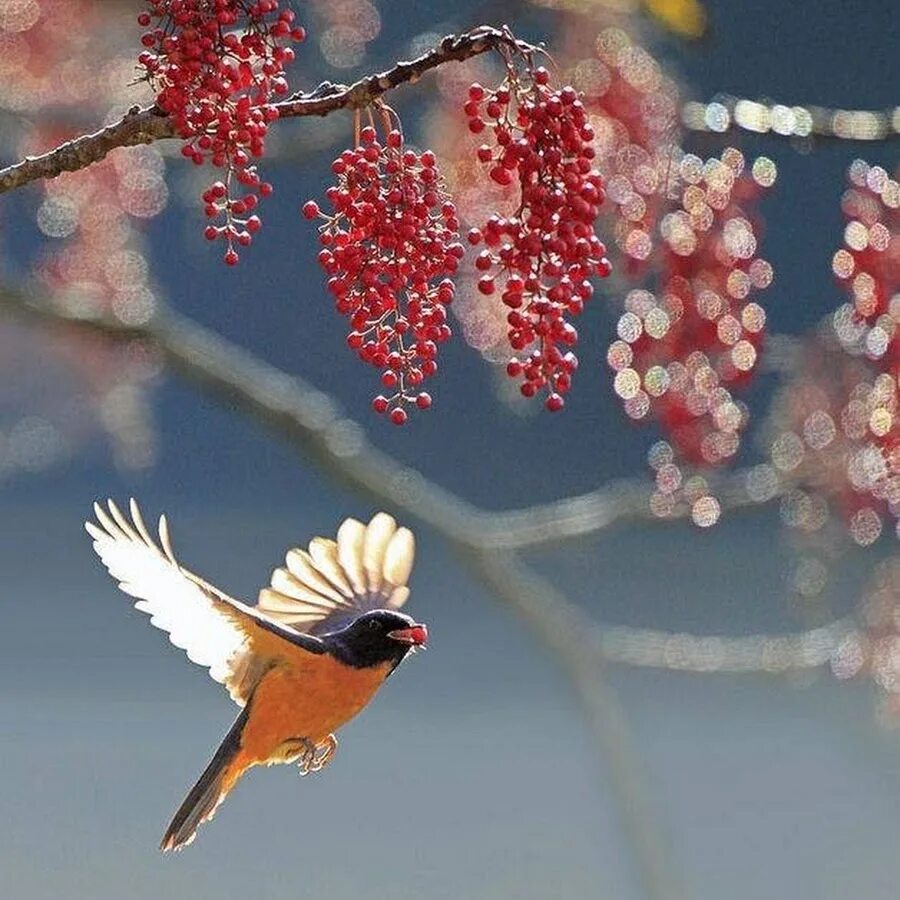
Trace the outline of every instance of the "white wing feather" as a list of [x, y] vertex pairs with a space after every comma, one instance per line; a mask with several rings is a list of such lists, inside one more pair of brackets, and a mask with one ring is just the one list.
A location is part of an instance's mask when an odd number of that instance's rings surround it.
[[247, 628], [265, 618], [257, 611], [227, 596], [180, 567], [173, 554], [166, 519], [161, 517], [159, 531], [163, 550], [149, 534], [136, 503], [131, 500], [132, 523], [128, 521], [111, 500], [108, 511], [98, 504], [93, 507], [99, 524], [89, 521], [84, 525], [94, 541], [94, 549], [121, 589], [136, 599], [135, 608], [148, 614], [153, 625], [168, 633], [171, 643], [185, 651], [190, 660], [209, 669], [212, 678], [227, 687], [233, 699], [242, 706], [251, 687], [244, 680], [256, 670], [248, 644], [249, 636]]
[[257, 609], [299, 631], [322, 633], [336, 626], [340, 627], [356, 615], [380, 607], [399, 610], [409, 597], [408, 583], [415, 556], [415, 540], [411, 531], [404, 527], [398, 528], [394, 518], [384, 513], [377, 513], [367, 525], [354, 519], [346, 519], [338, 529], [336, 541], [318, 537], [310, 542], [308, 552], [297, 547], [288, 551], [286, 559], [287, 569], [279, 567], [273, 571], [269, 586], [260, 591]]

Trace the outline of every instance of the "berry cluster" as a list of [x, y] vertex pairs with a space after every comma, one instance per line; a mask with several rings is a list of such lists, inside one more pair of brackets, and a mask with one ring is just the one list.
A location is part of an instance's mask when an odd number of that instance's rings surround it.
[[[278, 0], [148, 0], [149, 9], [138, 16], [139, 24], [148, 29], [141, 38], [144, 49], [138, 60], [157, 95], [156, 104], [171, 117], [176, 132], [185, 140], [181, 153], [198, 165], [206, 161], [226, 171], [225, 179], [216, 182], [201, 195], [209, 223], [204, 232], [208, 240], [224, 239], [227, 243], [225, 262], [232, 266], [239, 260], [234, 245], [248, 246], [261, 221], [252, 213], [260, 198], [271, 194], [271, 185], [261, 182], [253, 159], [263, 156], [268, 126], [279, 114], [271, 99], [289, 92], [283, 67], [295, 58], [293, 49], [285, 44], [304, 40], [305, 29], [294, 25], [294, 12], [280, 9]], [[242, 196], [236, 196], [235, 180], [247, 190]]]
[[757, 256], [757, 227], [748, 216], [744, 203], [758, 195], [760, 183], [744, 171], [743, 155], [729, 147], [718, 161], [685, 156], [678, 167], [680, 205], [663, 216], [660, 225], [662, 244], [658, 292], [639, 289], [630, 291], [617, 329], [619, 338], [609, 348], [608, 361], [615, 374], [614, 387], [631, 419], [642, 419], [652, 412], [660, 422], [681, 458], [692, 464], [719, 464], [731, 458], [739, 446], [740, 432], [746, 423], [746, 410], [733, 398], [732, 390], [746, 382], [755, 369], [764, 334], [765, 310], [750, 298], [753, 292], [767, 287], [773, 278], [770, 264]]
[[338, 312], [349, 318], [351, 328], [346, 342], [364, 362], [382, 370], [381, 383], [390, 393], [374, 397], [374, 411], [387, 414], [395, 425], [407, 422], [407, 404], [426, 410], [432, 403], [430, 395], [419, 389], [424, 380], [437, 372], [437, 346], [450, 337], [446, 308], [454, 298], [454, 286], [450, 278], [456, 271], [465, 249], [458, 239], [459, 224], [455, 207], [444, 192], [433, 152], [426, 150], [420, 154], [405, 147], [400, 131], [390, 130], [382, 146], [373, 127], [362, 129], [359, 147], [344, 151], [331, 165], [338, 183], [325, 191], [334, 213], [324, 216], [315, 202], [309, 201], [302, 207], [305, 218], [323, 217], [319, 262], [329, 277], [327, 286], [334, 297]]
[[851, 301], [838, 309], [833, 318], [836, 336], [846, 350], [869, 361], [870, 377], [851, 386], [841, 421], [855, 424], [855, 445], [846, 462], [846, 476], [862, 507], [871, 507], [867, 513], [880, 532], [882, 514], [897, 522], [900, 517], [900, 396], [897, 379], [900, 369], [900, 184], [882, 168], [857, 160], [849, 167], [850, 186], [841, 203], [848, 221], [844, 231], [845, 247], [834, 254], [832, 271], [851, 293]]
[[[783, 493], [782, 518], [785, 524], [806, 536], [806, 545], [818, 533], [824, 533], [831, 514], [836, 513], [849, 524], [850, 535], [857, 544], [869, 544], [881, 533], [880, 521], [867, 496], [856, 489], [872, 471], [872, 453], [860, 454], [872, 415], [883, 405], [884, 393], [873, 392], [868, 367], [862, 359], [854, 358], [843, 352], [833, 335], [824, 330], [799, 344], [790, 371], [773, 399], [767, 428], [770, 459], [767, 478], [770, 484], [769, 496], [775, 493], [778, 482], [788, 482], [793, 488]], [[833, 542], [833, 534], [824, 534], [823, 543]]]
[[882, 168], [857, 160], [851, 165], [849, 173], [850, 185], [843, 198], [842, 205], [847, 221], [844, 232], [844, 247], [835, 253], [832, 263], [833, 273], [851, 293], [851, 301], [839, 309], [834, 320], [838, 338], [851, 352], [863, 354], [882, 370], [900, 367], [900, 255], [900, 185]]
[[[669, 187], [676, 177], [672, 162], [680, 106], [678, 88], [653, 56], [619, 28], [611, 27], [603, 30], [585, 49], [585, 57], [574, 69], [574, 85], [585, 94], [583, 101], [595, 130], [596, 164], [604, 174], [608, 201], [603, 210], [604, 225], [620, 254], [616, 268], [635, 277], [646, 271], [658, 240], [656, 230]], [[582, 44], [589, 35], [574, 33], [567, 36], [572, 46]], [[574, 18], [571, 30], [579, 28]]]
[[594, 292], [590, 277], [607, 277], [612, 270], [604, 248], [593, 227], [604, 197], [603, 179], [593, 167], [593, 132], [578, 93], [570, 86], [552, 90], [546, 68], [527, 69], [524, 78], [511, 69], [501, 87], [491, 92], [477, 83], [471, 85], [464, 109], [471, 133], [479, 134], [489, 129], [495, 145], [483, 144], [477, 151], [478, 160], [488, 168], [491, 179], [500, 186], [516, 184], [521, 197], [518, 210], [512, 217], [491, 216], [483, 227], [470, 230], [469, 243], [484, 246], [474, 264], [482, 274], [477, 287], [485, 297], [498, 293], [509, 310], [507, 317], [509, 342], [515, 354], [507, 363], [507, 374], [521, 380], [520, 393], [529, 398], [546, 388], [546, 409], [560, 411], [579, 361], [570, 348], [577, 342], [577, 331], [566, 317], [578, 315]]

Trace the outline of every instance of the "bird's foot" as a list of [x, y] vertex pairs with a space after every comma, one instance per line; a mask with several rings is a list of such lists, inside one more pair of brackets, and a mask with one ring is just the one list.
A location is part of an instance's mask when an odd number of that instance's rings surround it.
[[320, 771], [331, 761], [337, 749], [338, 743], [335, 735], [331, 734], [319, 744], [315, 744], [308, 739], [300, 739], [302, 749], [298, 761], [298, 767], [301, 776]]

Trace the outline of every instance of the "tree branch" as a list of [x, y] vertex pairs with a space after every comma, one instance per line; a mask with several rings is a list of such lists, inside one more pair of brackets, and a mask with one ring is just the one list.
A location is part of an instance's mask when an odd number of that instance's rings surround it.
[[[131, 326], [110, 315], [98, 316], [61, 305], [35, 301], [22, 291], [0, 286], [0, 309], [43, 323], [79, 327], [117, 339], [144, 339], [156, 345], [170, 368], [274, 430], [298, 446], [338, 481], [381, 501], [387, 501], [422, 520], [450, 539], [476, 548], [515, 549], [581, 537], [627, 519], [656, 519], [648, 506], [653, 484], [645, 480], [623, 479], [590, 492], [516, 510], [489, 511], [464, 500], [374, 447], [368, 440], [363, 427], [343, 414], [336, 400], [300, 378], [277, 369], [211, 331], [172, 311], [160, 312], [145, 324]], [[711, 486], [725, 510], [761, 504], [746, 489], [747, 473], [740, 471], [711, 477]], [[687, 505], [675, 509], [674, 517], [689, 515]], [[778, 496], [788, 487], [783, 484], [767, 500]]]
[[588, 617], [547, 581], [535, 573], [513, 552], [478, 552], [470, 553], [473, 567], [494, 593], [514, 609], [539, 637], [566, 672], [578, 696], [594, 739], [602, 749], [609, 768], [610, 782], [618, 801], [618, 808], [646, 897], [656, 900], [680, 900], [686, 895], [679, 874], [673, 863], [640, 763], [641, 755], [632, 738], [629, 726], [615, 692], [605, 678], [602, 655], [590, 637], [595, 627]]
[[[764, 103], [723, 96], [709, 103], [689, 102], [682, 107], [682, 123], [688, 130], [723, 133], [735, 128], [785, 137], [805, 138], [813, 136], [858, 141], [875, 141], [900, 137], [900, 107], [885, 111], [843, 110], [818, 106], [806, 107]], [[535, 51], [535, 47], [516, 39], [508, 29], [484, 25], [461, 34], [445, 36], [437, 46], [411, 61], [399, 61], [386, 71], [365, 76], [350, 86], [325, 81], [309, 93], [300, 92], [274, 104], [281, 118], [324, 116], [342, 109], [366, 107], [386, 93], [406, 83], [415, 83], [427, 72], [449, 62], [465, 60], [503, 46], [527, 54]], [[79, 170], [101, 160], [113, 149], [177, 137], [169, 117], [155, 105], [148, 107], [133, 107], [120, 119], [94, 132], [70, 140], [43, 154], [26, 158], [0, 170], [0, 194], [40, 179], [53, 178], [64, 172]]]
[[637, 514], [643, 489], [622, 485], [542, 507], [508, 513], [490, 513], [459, 498], [370, 445], [360, 425], [343, 415], [334, 400], [297, 377], [287, 375], [191, 321], [171, 312], [161, 313], [144, 325], [130, 326], [110, 316], [84, 314], [69, 307], [35, 301], [24, 292], [0, 288], [0, 309], [46, 326], [86, 329], [114, 340], [145, 340], [155, 345], [171, 368], [281, 435], [340, 482], [427, 523], [454, 547], [494, 596], [518, 614], [564, 669], [575, 689], [594, 737], [605, 754], [646, 896], [652, 900], [676, 900], [683, 895], [644, 782], [626, 720], [603, 670], [605, 661], [696, 671], [775, 671], [821, 665], [850, 626], [846, 620], [801, 635], [706, 638], [627, 628], [603, 629], [507, 548], [516, 542], [500, 537], [518, 521], [517, 542], [523, 546], [556, 536], [579, 533], [578, 521], [596, 529], [626, 514]]
[[848, 615], [824, 626], [792, 634], [763, 634], [740, 636], [703, 636], [629, 627], [614, 626], [603, 629], [595, 627], [594, 645], [606, 661], [633, 666], [699, 673], [780, 673], [818, 668], [828, 664], [837, 646], [858, 627], [854, 618]]
[[[627, 519], [653, 519], [648, 502], [653, 486], [637, 480], [622, 480], [581, 495], [511, 511], [487, 511], [455, 495], [374, 447], [359, 424], [344, 415], [335, 400], [298, 377], [282, 372], [185, 317], [167, 311], [140, 326], [126, 325], [114, 317], [83, 314], [68, 307], [35, 301], [24, 292], [0, 287], [0, 310], [51, 327], [82, 328], [115, 340], [142, 339], [153, 343], [163, 355], [170, 368], [286, 438], [340, 483], [423, 521], [466, 554], [496, 554], [586, 535]], [[699, 671], [762, 672], [819, 666], [827, 662], [830, 651], [852, 626], [852, 619], [840, 619], [825, 627], [791, 635], [699, 636], [617, 626], [595, 626], [595, 650], [608, 660], [630, 665]], [[761, 503], [746, 491], [746, 474], [740, 471], [721, 476], [712, 485], [726, 510]], [[784, 483], [772, 497], [790, 487]]]
[[[324, 82], [309, 93], [298, 93], [274, 104], [281, 118], [324, 116], [341, 109], [366, 107], [386, 93], [405, 83], [415, 83], [427, 72], [449, 62], [461, 61], [504, 46], [519, 52], [531, 52], [536, 48], [515, 39], [508, 29], [481, 26], [459, 35], [447, 35], [434, 48], [411, 61], [400, 61], [387, 71], [366, 76], [349, 86]], [[0, 170], [0, 194], [36, 180], [55, 177], [66, 171], [78, 170], [101, 160], [113, 149], [177, 137], [171, 121], [157, 106], [147, 108], [133, 107], [119, 120], [95, 132], [69, 141], [39, 156], [30, 157]]]
[[769, 101], [753, 100], [726, 95], [720, 95], [710, 102], [686, 102], [681, 109], [681, 124], [691, 131], [720, 134], [738, 130], [789, 138], [805, 141], [812, 138], [858, 142], [874, 142], [900, 139], [900, 106], [882, 110], [841, 109], [821, 106], [790, 106]]

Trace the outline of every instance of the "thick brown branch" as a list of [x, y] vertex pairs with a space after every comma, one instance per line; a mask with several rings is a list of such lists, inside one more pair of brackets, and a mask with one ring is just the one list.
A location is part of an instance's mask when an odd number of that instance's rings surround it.
[[[340, 109], [365, 107], [389, 91], [405, 83], [415, 83], [423, 74], [448, 62], [461, 61], [502, 46], [527, 52], [534, 48], [516, 40], [508, 30], [482, 26], [463, 34], [445, 36], [436, 47], [411, 61], [400, 61], [384, 72], [367, 76], [349, 86], [325, 82], [309, 93], [298, 93], [275, 104], [281, 118], [327, 115]], [[157, 106], [146, 108], [134, 107], [119, 120], [94, 133], [79, 137], [39, 156], [27, 158], [0, 171], [0, 194], [39, 179], [56, 177], [63, 172], [80, 169], [102, 160], [112, 149], [176, 137], [171, 121]]]
[[155, 107], [147, 108], [133, 107], [119, 120], [95, 132], [70, 140], [39, 156], [27, 157], [20, 162], [0, 170], [0, 194], [39, 179], [56, 177], [64, 172], [79, 170], [101, 160], [113, 149], [135, 145], [175, 136], [169, 119]]
[[[900, 107], [885, 111], [841, 110], [819, 107], [791, 107], [753, 102], [730, 97], [708, 104], [689, 102], [682, 109], [682, 123], [690, 130], [724, 132], [736, 127], [788, 137], [818, 136], [863, 141], [892, 139], [900, 136]], [[365, 107], [388, 92], [406, 83], [415, 83], [427, 72], [449, 62], [461, 61], [504, 46], [517, 51], [530, 52], [535, 48], [515, 39], [508, 29], [480, 26], [462, 34], [445, 36], [433, 49], [410, 61], [399, 61], [387, 71], [366, 76], [349, 86], [324, 82], [311, 92], [300, 92], [275, 104], [282, 118], [324, 116], [341, 109]], [[103, 159], [112, 149], [177, 137], [171, 121], [157, 106], [133, 107], [122, 118], [95, 132], [78, 137], [38, 156], [30, 157], [0, 170], [0, 194], [37, 180], [84, 168]]]

